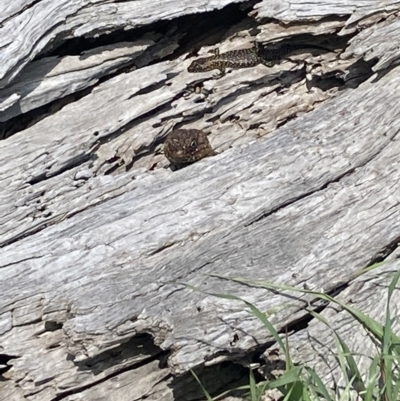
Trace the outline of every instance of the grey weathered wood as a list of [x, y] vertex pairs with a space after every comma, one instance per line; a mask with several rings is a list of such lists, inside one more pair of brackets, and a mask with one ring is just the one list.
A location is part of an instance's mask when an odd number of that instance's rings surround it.
[[334, 16], [349, 16], [346, 22], [346, 26], [355, 23], [379, 13], [385, 15], [396, 12], [399, 6], [397, 0], [368, 1], [362, 0], [342, 0], [338, 1], [324, 0], [318, 1], [296, 0], [288, 0], [282, 2], [278, 0], [264, 0], [253, 7], [257, 12], [257, 19], [273, 18], [283, 22], [306, 21], [317, 21], [325, 17]]
[[[113, 157], [124, 143], [138, 153], [140, 148], [147, 149], [164, 134], [166, 127], [152, 128], [160, 121], [167, 121], [170, 125], [174, 116], [196, 114], [211, 107], [215, 109], [212, 118], [219, 118], [223, 121], [236, 113], [241, 117], [245, 129], [251, 122], [263, 124], [266, 131], [275, 127], [279, 120], [296, 112], [310, 109], [321, 97], [313, 93], [304, 93], [303, 84], [293, 88], [299, 90], [298, 102], [294, 103], [293, 94], [289, 92], [277, 101], [275, 92], [271, 91], [271, 97], [265, 97], [266, 90], [261, 88], [246, 97], [246, 93], [228, 108], [223, 103], [232, 96], [231, 76], [212, 84], [216, 96], [211, 96], [207, 102], [197, 104], [195, 95], [192, 99], [181, 98], [174, 103], [174, 108], [134, 127], [111, 144], [106, 144], [95, 152], [97, 142], [120, 130], [128, 123], [170, 102], [185, 90], [187, 84], [199, 78], [183, 70], [188, 63], [172, 63], [161, 63], [118, 76], [101, 85], [89, 95], [65, 107], [59, 112], [0, 144], [0, 175], [5, 189], [1, 194], [1, 243], [8, 243], [27, 233], [35, 231], [77, 212], [77, 205], [82, 203], [74, 198], [82, 196], [92, 198], [94, 203], [101, 197], [109, 198], [115, 196], [112, 189], [114, 181], [120, 193], [135, 185], [130, 174], [111, 179], [104, 177], [95, 177], [90, 185], [82, 185], [94, 174], [89, 172], [86, 178], [85, 171], [93, 162], [84, 162], [88, 158], [102, 157], [95, 164], [95, 172], [106, 159]], [[276, 72], [264, 77], [266, 67], [260, 66], [243, 73], [237, 70], [233, 75], [245, 92], [253, 82], [269, 82], [276, 77]], [[243, 143], [243, 128], [236, 127], [235, 132], [227, 131], [228, 125], [221, 128], [221, 134], [215, 129], [215, 146], [219, 149], [219, 142], [229, 142], [235, 145]], [[164, 82], [168, 85], [137, 96], [134, 94], [144, 89]], [[169, 80], [166, 75], [180, 73], [180, 79]], [[10, 199], [15, 199], [18, 192], [18, 209]], [[30, 151], [18, 154], [21, 145]], [[19, 223], [16, 227], [13, 213], [17, 213]], [[35, 186], [25, 185], [33, 180], [38, 182]], [[121, 189], [121, 182], [129, 184], [127, 188]], [[103, 188], [100, 193], [93, 191], [98, 186]], [[250, 107], [243, 111], [244, 102]], [[253, 117], [256, 110], [265, 110], [258, 113]], [[10, 154], [16, 155], [8, 162]], [[240, 135], [241, 142], [234, 139]], [[273, 109], [279, 113], [271, 115]], [[75, 124], [64, 124], [72, 120]], [[233, 158], [231, 165], [237, 164]], [[204, 126], [211, 127], [210, 122]]]
[[87, 52], [79, 56], [67, 56], [60, 59], [56, 57], [49, 57], [32, 62], [7, 88], [2, 91], [0, 99], [1, 108], [0, 121], [6, 121], [15, 116], [39, 107], [67, 95], [84, 89], [97, 83], [100, 78], [115, 71], [139, 56], [144, 50], [155, 43], [149, 39], [136, 42], [121, 43], [117, 46], [103, 46]]
[[[373, 68], [376, 71], [383, 70], [399, 63], [400, 52], [396, 44], [396, 40], [400, 22], [395, 19], [386, 23], [366, 28], [351, 40], [348, 48], [344, 54], [343, 57], [353, 58], [355, 56], [362, 56], [367, 60], [371, 60], [375, 58], [379, 60]], [[381, 40], [385, 37], [385, 41]]]
[[[219, 348], [228, 349], [234, 331], [223, 322], [236, 316], [235, 328], [268, 339], [256, 319], [243, 319], [247, 313], [228, 302], [197, 295], [166, 282], [178, 279], [214, 291], [223, 289], [259, 303], [265, 311], [285, 302], [284, 298], [260, 290], [250, 292], [241, 286], [206, 277], [210, 273], [233, 276], [238, 275], [296, 284], [306, 281], [309, 286], [327, 290], [364, 265], [398, 234], [398, 194], [389, 195], [381, 189], [397, 179], [397, 141], [393, 141], [398, 117], [384, 105], [384, 97], [391, 89], [396, 97], [397, 71], [393, 71], [376, 84], [345, 94], [333, 102], [278, 131], [270, 140], [205, 161], [158, 181], [157, 185], [143, 185], [144, 194], [138, 188], [5, 248], [1, 256], [2, 274], [7, 276], [7, 287], [1, 290], [1, 303], [14, 308], [22, 301], [26, 302], [39, 291], [44, 299], [43, 320], [65, 321], [63, 329], [68, 339], [68, 350], [81, 359], [99, 352], [140, 332], [151, 331], [157, 343], [175, 351], [169, 362], [177, 372], [196, 365]], [[357, 119], [357, 114], [380, 103], [380, 132], [365, 119]], [[272, 320], [279, 326], [297, 317], [303, 303], [290, 302], [295, 306], [288, 307]], [[318, 189], [358, 167], [357, 173], [323, 190]], [[253, 343], [251, 339], [243, 336], [236, 346], [240, 354]], [[358, 108], [347, 109], [345, 98], [359, 95]], [[261, 214], [281, 209], [249, 227], [243, 227]], [[321, 170], [327, 159], [338, 176], [333, 177]], [[293, 201], [306, 192], [311, 195], [282, 209], [282, 204]], [[291, 160], [297, 159], [297, 179]], [[312, 171], [319, 174], [312, 187]], [[352, 229], [344, 238], [343, 226]], [[182, 245], [161, 249], [180, 241]], [[280, 142], [281, 153], [272, 145]], [[214, 205], [203, 199], [205, 192]], [[342, 115], [342, 131], [337, 120]], [[204, 310], [196, 314], [196, 304]], [[367, 154], [362, 158], [362, 143]], [[154, 210], [164, 210], [158, 217]], [[195, 186], [192, 190], [184, 189], [189, 185]], [[373, 179], [379, 170], [379, 180]], [[18, 284], [19, 292], [13, 290]]]
[[62, 0], [55, 2], [51, 0], [41, 0], [33, 4], [28, 0], [20, 1], [5, 10], [5, 17], [2, 23], [0, 45], [0, 88], [10, 83], [26, 64], [38, 54], [41, 50], [57, 41], [70, 37], [91, 36], [119, 29], [131, 29], [150, 24], [160, 20], [175, 18], [184, 15], [200, 12], [211, 11], [242, 0], [213, 0], [209, 1], [199, 0], [194, 1], [184, 0], [178, 3], [168, 0], [162, 0], [155, 2], [149, 2], [145, 0], [134, 0], [125, 2], [105, 3], [100, 0]]
[[[134, 61], [137, 69], [105, 80], [84, 97], [70, 103], [0, 143], [0, 365], [9, 367], [0, 383], [0, 400], [118, 400], [147, 398], [155, 400], [192, 399], [189, 368], [207, 366], [202, 377], [207, 388], [220, 392], [247, 375], [234, 364], [217, 366], [224, 359], [244, 363], [252, 349], [273, 339], [240, 303], [193, 291], [183, 285], [189, 284], [211, 293], [228, 293], [241, 296], [267, 312], [278, 329], [308, 315], [304, 309], [312, 297], [291, 297], [229, 279], [263, 280], [329, 291], [346, 282], [351, 286], [341, 295], [345, 300], [358, 298], [360, 308], [368, 311], [368, 300], [383, 300], [381, 289], [368, 298], [370, 276], [353, 277], [360, 269], [390, 252], [400, 236], [399, 149], [399, 129], [400, 73], [396, 68], [371, 78], [351, 91], [349, 80], [370, 70], [352, 66], [361, 58], [379, 57], [376, 72], [397, 63], [397, 50], [386, 44], [388, 36], [393, 38], [399, 21], [394, 16], [372, 27], [373, 18], [398, 8], [395, 2], [343, 2], [339, 4], [291, 2], [291, 10], [301, 10], [294, 16], [259, 5], [258, 24], [270, 13], [279, 20], [301, 19], [303, 23], [274, 29], [268, 37], [269, 22], [260, 26], [259, 41], [266, 43], [305, 32], [309, 21], [315, 34], [341, 30], [361, 29], [341, 56], [338, 51], [317, 55], [306, 51], [269, 69], [263, 65], [232, 71], [221, 79], [213, 79], [214, 70], [199, 75], [186, 72], [191, 59], [186, 52], [175, 59], [153, 62], [174, 52], [183, 33], [173, 31]], [[65, 37], [94, 34], [123, 27], [133, 27], [206, 9], [203, 3], [180, 4], [164, 1], [154, 13], [151, 2], [99, 3], [54, 3], [46, 18], [30, 20], [21, 30], [38, 26], [24, 42], [12, 43], [11, 25], [50, 6], [42, 0], [18, 15], [26, 2], [15, 2], [5, 13], [0, 59], [10, 55], [2, 67], [3, 84], [13, 81], [0, 92], [3, 107], [17, 100], [19, 88], [24, 91], [19, 103], [0, 114], [1, 121], [59, 98], [64, 90], [69, 93], [93, 85], [98, 75], [107, 74], [132, 58], [123, 44], [120, 60], [93, 48], [94, 62], [84, 71], [88, 59], [66, 56], [59, 61], [60, 76], [45, 77], [39, 68], [55, 61], [47, 58], [28, 63], [42, 48], [59, 44]], [[211, 142], [221, 154], [172, 173], [161, 153], [163, 138], [175, 125], [209, 130]], [[323, 329], [313, 322], [308, 331], [292, 333], [290, 340], [298, 362], [315, 360], [317, 368], [326, 377], [336, 366], [323, 366], [304, 340], [309, 333], [318, 336]], [[201, 48], [199, 56], [218, 46], [222, 51], [251, 46], [250, 21], [215, 46]], [[313, 78], [334, 72], [343, 78], [344, 86], [326, 91], [312, 85]], [[24, 85], [34, 76], [48, 88], [35, 93]], [[203, 92], [186, 93], [190, 87], [203, 84]], [[218, 9], [229, 2], [214, 1], [207, 6]], [[345, 318], [331, 316], [327, 313], [339, 327]], [[277, 130], [291, 115], [298, 118]], [[330, 13], [331, 21], [314, 22]], [[52, 12], [67, 20], [58, 24]], [[355, 350], [363, 339], [354, 335]], [[161, 41], [170, 42], [170, 47], [162, 48]], [[326, 336], [326, 346], [332, 347], [332, 340]], [[68, 87], [83, 72], [73, 88]], [[99, 60], [110, 60], [107, 68]]]

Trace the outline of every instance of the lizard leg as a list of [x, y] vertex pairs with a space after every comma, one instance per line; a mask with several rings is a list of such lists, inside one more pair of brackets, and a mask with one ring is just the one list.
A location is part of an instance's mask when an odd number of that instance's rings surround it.
[[219, 66], [220, 74], [218, 75], [219, 77], [220, 78], [221, 78], [226, 75], [226, 72], [225, 67], [221, 66], [220, 68]]
[[270, 60], [264, 60], [263, 59], [262, 64], [270, 68], [273, 67], [276, 63], [274, 61]]
[[209, 53], [215, 54], [216, 56], [220, 55], [220, 51], [219, 48], [214, 49], [210, 50], [209, 49]]
[[254, 43], [254, 47], [257, 53], [259, 53], [259, 52], [264, 50], [263, 46], [258, 42], [256, 40]]

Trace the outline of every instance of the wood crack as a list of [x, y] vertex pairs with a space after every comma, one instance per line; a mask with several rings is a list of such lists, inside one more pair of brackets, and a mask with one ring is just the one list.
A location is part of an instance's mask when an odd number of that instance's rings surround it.
[[93, 154], [89, 153], [87, 154], [79, 155], [70, 159], [60, 168], [56, 170], [49, 172], [45, 172], [37, 176], [30, 179], [27, 183], [28, 184], [33, 186], [34, 185], [42, 182], [53, 177], [60, 175], [67, 171], [71, 170], [91, 160], [95, 160], [96, 156]]

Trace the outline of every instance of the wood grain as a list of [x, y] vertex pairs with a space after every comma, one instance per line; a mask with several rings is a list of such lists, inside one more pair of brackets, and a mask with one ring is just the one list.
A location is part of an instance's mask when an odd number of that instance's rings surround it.
[[[53, 3], [43, 0], [32, 3], [18, 0], [6, 8], [0, 4], [1, 27], [0, 64], [0, 122], [9, 125], [31, 112], [37, 118], [0, 144], [0, 401], [107, 400], [188, 400], [201, 397], [188, 369], [197, 369], [203, 383], [215, 396], [240, 382], [253, 351], [273, 341], [271, 336], [241, 303], [213, 296], [217, 293], [234, 294], [256, 304], [279, 330], [309, 316], [305, 308], [314, 297], [267, 290], [261, 286], [264, 281], [326, 291], [339, 291], [339, 297], [380, 320], [390, 274], [397, 269], [400, 211], [399, 173], [400, 76], [395, 38], [398, 6], [395, 1], [289, 2], [264, 2], [245, 12], [245, 18], [221, 33], [222, 42], [203, 47], [203, 39], [193, 38], [193, 49], [181, 48], [186, 32], [180, 31], [177, 17], [219, 9], [233, 1], [178, 3], [164, 0], [158, 6], [142, 1], [111, 3], [73, 1]], [[250, 35], [258, 27], [263, 44], [303, 35], [309, 26], [317, 44], [330, 39], [332, 52], [317, 57], [308, 54], [290, 58], [270, 69], [264, 66], [232, 71], [219, 80], [210, 73], [191, 74], [186, 71], [192, 60], [217, 47], [224, 51], [248, 47], [256, 38]], [[177, 128], [206, 130], [218, 154], [172, 173], [161, 150], [167, 134]], [[291, 332], [289, 339], [296, 362], [311, 364], [331, 384], [331, 377], [342, 380], [333, 359], [322, 361], [317, 343], [333, 350], [333, 338], [322, 324], [312, 320], [307, 328]], [[64, 40], [147, 25], [160, 20], [170, 22], [162, 38], [150, 29], [142, 37], [97, 48], [80, 55], [47, 56], [47, 50], [61, 45]], [[360, 329], [341, 311], [329, 306], [322, 312], [345, 337], [350, 336], [351, 349], [374, 353]], [[373, 272], [356, 277], [361, 269], [387, 257], [392, 261]], [[39, 109], [75, 94], [67, 103], [41, 114]], [[133, 70], [120, 70], [133, 61]], [[280, 25], [264, 18], [290, 23]]]

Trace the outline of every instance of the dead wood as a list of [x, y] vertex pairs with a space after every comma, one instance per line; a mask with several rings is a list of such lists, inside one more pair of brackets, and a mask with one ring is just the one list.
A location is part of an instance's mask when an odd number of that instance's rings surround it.
[[[247, 382], [247, 367], [265, 355], [267, 369], [274, 339], [242, 303], [216, 297], [215, 293], [233, 294], [256, 304], [279, 330], [288, 328], [295, 361], [315, 366], [328, 383], [342, 383], [334, 357], [334, 336], [320, 323], [311, 319], [306, 309], [315, 297], [268, 290], [259, 285], [266, 281], [333, 293], [383, 322], [386, 285], [397, 266], [400, 212], [399, 171], [400, 85], [396, 39], [399, 6], [396, 1], [286, 2], [266, 0], [255, 4], [226, 1], [162, 2], [36, 1], [20, 0], [5, 8], [1, 4], [0, 94], [0, 227], [0, 400], [153, 400], [188, 400], [203, 397], [189, 371], [195, 368], [206, 388], [214, 395]], [[231, 71], [218, 80], [212, 71], [192, 75], [186, 70], [191, 61], [217, 47], [224, 51], [251, 46], [255, 39], [265, 46], [287, 43], [311, 43], [330, 48], [328, 52], [301, 51], [269, 69], [265, 65]], [[204, 129], [218, 154], [172, 173], [162, 152], [163, 140], [173, 128]], [[374, 346], [365, 344], [365, 334], [346, 314], [330, 305], [323, 312], [356, 352], [365, 351], [359, 362], [364, 369]], [[360, 270], [386, 258], [390, 261], [377, 271], [359, 275]]]

